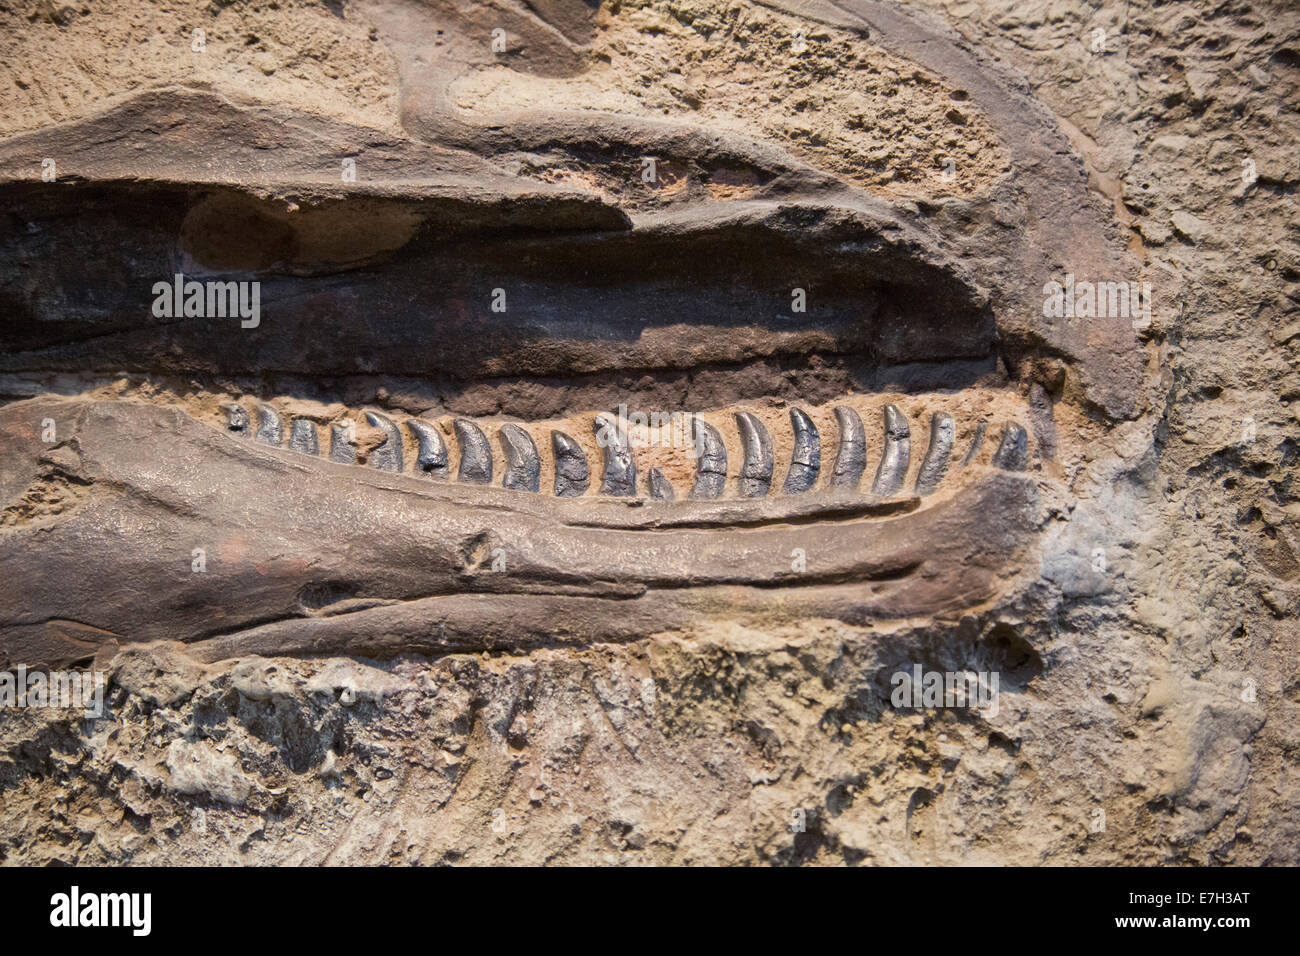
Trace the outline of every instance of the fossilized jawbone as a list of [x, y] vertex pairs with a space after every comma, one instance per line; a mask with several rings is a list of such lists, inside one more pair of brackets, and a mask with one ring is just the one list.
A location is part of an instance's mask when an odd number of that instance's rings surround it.
[[[713, 616], [780, 621], [821, 615], [853, 623], [955, 615], [1005, 597], [1026, 574], [1062, 461], [1085, 453], [1075, 432], [1056, 428], [1061, 415], [1096, 429], [1135, 413], [1140, 357], [1129, 322], [1060, 323], [1040, 316], [1041, 285], [1059, 271], [1122, 277], [1131, 264], [1047, 114], [974, 55], [879, 4], [806, 5], [827, 29], [933, 76], [917, 97], [959, 103], [1009, 168], [982, 167], [966, 190], [940, 203], [890, 192], [822, 149], [802, 150], [739, 127], [615, 110], [507, 108], [523, 85], [495, 81], [491, 115], [452, 102], [500, 64], [482, 60], [471, 13], [441, 21], [451, 48], [437, 70], [421, 73], [411, 58], [428, 6], [365, 4], [400, 63], [405, 139], [203, 91], [152, 91], [75, 124], [0, 141], [4, 169], [53, 152], [71, 181], [36, 184], [13, 172], [0, 186], [12, 211], [0, 260], [3, 327], [0, 487], [0, 656], [29, 663], [83, 660], [111, 641], [183, 640], [207, 660], [249, 653], [422, 653], [631, 638]], [[154, 287], [177, 276], [260, 283], [260, 321], [157, 314]], [[554, 24], [518, 25], [516, 73], [568, 83], [586, 64], [577, 6], [557, 4], [569, 38], [555, 48]], [[637, 414], [671, 413], [680, 441], [656, 442]], [[339, 155], [356, 157], [357, 181], [332, 185], [321, 169]], [[649, 154], [666, 178], [644, 189], [630, 172]], [[90, 245], [93, 258], [51, 254]]]
[[[262, 441], [233, 438], [178, 411], [141, 404], [73, 400], [20, 403], [0, 413], [6, 444], [31, 456], [26, 477], [5, 466], [6, 485], [24, 485], [50, 513], [5, 529], [0, 545], [7, 581], [2, 604], [7, 653], [18, 658], [82, 658], [104, 640], [188, 639], [198, 655], [216, 659], [246, 653], [312, 653], [345, 648], [362, 654], [520, 647], [543, 643], [629, 638], [715, 614], [780, 620], [812, 615], [859, 621], [954, 612], [989, 599], [1040, 520], [1035, 480], [1021, 473], [1014, 430], [993, 454], [1000, 464], [972, 465], [964, 487], [932, 505], [915, 494], [878, 496], [846, 487], [767, 497], [651, 501], [648, 496], [565, 498], [430, 476], [414, 460], [401, 467], [376, 449], [368, 466], [343, 464]], [[71, 433], [55, 449], [44, 449], [30, 416], [54, 420]], [[472, 440], [457, 466], [463, 480], [478, 449]], [[840, 448], [829, 480], [834, 480], [851, 449]], [[624, 479], [605, 464], [602, 483]], [[195, 547], [203, 549], [205, 568], [194, 570]], [[874, 480], [892, 480], [888, 458]]]

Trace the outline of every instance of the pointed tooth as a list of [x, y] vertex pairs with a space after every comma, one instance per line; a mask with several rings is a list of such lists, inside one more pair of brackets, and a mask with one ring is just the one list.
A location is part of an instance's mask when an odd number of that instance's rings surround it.
[[250, 433], [250, 421], [248, 413], [242, 405], [231, 403], [225, 403], [220, 406], [226, 415], [227, 427], [229, 432], [240, 437], [248, 437]]
[[910, 462], [910, 427], [906, 416], [894, 405], [885, 405], [883, 412], [885, 428], [885, 442], [884, 451], [871, 490], [871, 494], [883, 497], [889, 497], [897, 493], [904, 483]]
[[480, 428], [470, 420], [457, 419], [452, 423], [461, 452], [458, 481], [477, 484], [491, 484], [493, 472], [493, 460], [490, 446], [486, 437]]
[[1027, 431], [1018, 424], [1009, 423], [1005, 427], [998, 447], [992, 459], [993, 466], [1010, 471], [1021, 471], [1025, 469], [1027, 461]]
[[743, 462], [739, 474], [738, 489], [742, 497], [753, 498], [766, 496], [769, 490], [774, 466], [774, 459], [770, 435], [760, 420], [751, 413], [743, 412], [735, 415], [740, 435], [743, 452]]
[[651, 468], [648, 472], [648, 484], [650, 499], [658, 501], [674, 501], [675, 493], [671, 484], [658, 468]]
[[315, 456], [319, 454], [319, 446], [317, 432], [315, 426], [311, 421], [299, 418], [292, 421], [291, 425], [289, 446], [291, 450], [301, 453]]
[[283, 439], [283, 427], [280, 415], [273, 407], [264, 404], [259, 406], [259, 423], [255, 438], [259, 441], [276, 446], [282, 445]]
[[1028, 413], [1034, 435], [1037, 455], [1041, 460], [1054, 460], [1057, 454], [1058, 434], [1053, 402], [1047, 391], [1041, 383], [1035, 381], [1031, 386], [1028, 398], [1029, 404]]
[[559, 431], [552, 431], [551, 438], [555, 464], [554, 493], [557, 497], [576, 497], [582, 495], [589, 486], [589, 471], [586, 456], [581, 447], [571, 436]]
[[401, 434], [396, 425], [385, 416], [374, 412], [366, 412], [367, 422], [373, 427], [381, 429], [386, 435], [385, 441], [371, 452], [368, 460], [372, 466], [380, 470], [399, 472], [403, 471], [403, 442]]
[[979, 454], [986, 434], [987, 426], [987, 422], [981, 420], [977, 425], [969, 448], [961, 463], [961, 467], [965, 467], [971, 464]]
[[712, 499], [720, 497], [725, 487], [727, 464], [726, 450], [720, 435], [714, 427], [699, 417], [693, 417], [694, 429], [693, 433], [694, 443], [693, 448], [696, 459], [696, 478], [690, 495], [691, 499]]
[[502, 426], [497, 434], [506, 458], [506, 465], [502, 486], [508, 489], [539, 492], [540, 460], [536, 446], [530, 434], [520, 426], [510, 423]]
[[445, 480], [448, 475], [448, 455], [445, 441], [435, 424], [418, 419], [407, 420], [408, 429], [417, 441], [417, 470], [428, 475], [435, 480]]
[[596, 416], [593, 427], [598, 443], [603, 448], [604, 470], [600, 494], [616, 496], [631, 496], [635, 494], [636, 482], [635, 463], [627, 435], [620, 429], [612, 416], [603, 413]]
[[355, 443], [353, 442], [351, 424], [331, 423], [330, 432], [331, 437], [329, 455], [331, 461], [347, 464], [355, 464], [357, 457]]
[[794, 443], [791, 462], [785, 481], [783, 491], [788, 494], [804, 493], [815, 485], [820, 470], [821, 452], [819, 432], [809, 416], [800, 408], [793, 408], [789, 411], [794, 437]]
[[839, 430], [839, 442], [835, 463], [829, 484], [832, 488], [856, 489], [866, 466], [866, 444], [865, 431], [859, 415], [849, 406], [839, 406], [834, 410]]
[[922, 496], [929, 495], [937, 489], [947, 469], [955, 434], [955, 427], [952, 417], [942, 412], [936, 412], [932, 414], [928, 446], [914, 484], [915, 493]]

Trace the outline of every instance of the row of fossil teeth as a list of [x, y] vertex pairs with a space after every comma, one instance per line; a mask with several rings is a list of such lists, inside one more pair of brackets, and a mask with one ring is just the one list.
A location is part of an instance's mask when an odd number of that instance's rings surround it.
[[[735, 413], [743, 455], [736, 486], [742, 498], [762, 498], [770, 492], [775, 466], [772, 438], [762, 421], [750, 412]], [[636, 463], [629, 440], [612, 415], [596, 414], [592, 424], [603, 453], [602, 496], [634, 496], [637, 492]], [[884, 449], [870, 489], [872, 495], [889, 498], [902, 492], [912, 457], [909, 420], [895, 405], [884, 407]], [[834, 410], [839, 432], [838, 448], [826, 487], [846, 491], [858, 489], [867, 466], [868, 444], [862, 420], [854, 409], [841, 405]], [[785, 494], [801, 494], [815, 487], [821, 472], [821, 439], [817, 428], [805, 411], [794, 407], [789, 412], [794, 438], [791, 460], [782, 489]], [[691, 419], [696, 451], [696, 472], [691, 499], [717, 499], [723, 494], [728, 474], [727, 450], [716, 427], [695, 416]], [[524, 491], [539, 492], [541, 461], [532, 436], [519, 425], [503, 424], [497, 432], [506, 463], [501, 486]], [[924, 496], [935, 492], [947, 472], [956, 435], [953, 419], [941, 411], [931, 417], [929, 443], [913, 483], [913, 493]], [[495, 460], [486, 434], [470, 420], [457, 419], [452, 422], [460, 453], [457, 481], [485, 485], [493, 482]], [[586, 454], [575, 439], [561, 431], [551, 431], [555, 496], [578, 497], [589, 489], [590, 475]], [[411, 418], [405, 423], [416, 443], [418, 471], [440, 480], [450, 477], [447, 446], [436, 424]], [[261, 404], [256, 432], [252, 432], [249, 415], [242, 405], [224, 404], [228, 431], [279, 447], [284, 443], [283, 419], [273, 407]], [[367, 422], [386, 436], [369, 454], [368, 461], [375, 469], [404, 472], [404, 439], [397, 425], [384, 414], [365, 412]], [[1027, 434], [1018, 424], [1007, 424], [992, 460], [995, 466], [1007, 470], [1023, 470], [1027, 460]], [[300, 417], [290, 422], [289, 449], [310, 455], [320, 455], [316, 425]], [[347, 425], [330, 424], [329, 460], [355, 465], [358, 454]], [[646, 484], [650, 499], [665, 501], [676, 497], [672, 485], [657, 468], [649, 468]], [[972, 462], [982, 446], [987, 425], [980, 422], [961, 465]]]

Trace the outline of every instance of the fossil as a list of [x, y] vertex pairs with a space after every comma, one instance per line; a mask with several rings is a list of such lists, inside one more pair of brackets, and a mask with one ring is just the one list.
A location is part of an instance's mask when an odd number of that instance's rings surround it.
[[[103, 646], [167, 638], [209, 661], [245, 654], [424, 653], [628, 639], [714, 617], [755, 620], [948, 618], [1014, 591], [1060, 491], [1058, 462], [1093, 435], [1138, 414], [1142, 356], [1130, 321], [1057, 319], [1038, 310], [1043, 282], [1066, 260], [1075, 275], [1124, 276], [1131, 259], [1048, 113], [974, 54], [879, 3], [800, 6], [858, 43], [887, 42], [875, 56], [933, 74], [916, 107], [960, 116], [975, 151], [965, 188], [922, 202], [872, 179], [848, 135], [837, 147], [784, 141], [754, 129], [567, 105], [565, 84], [589, 66], [546, 16], [573, 32], [590, 10], [570, 3], [511, 21], [526, 51], [513, 69], [554, 85], [557, 106], [452, 108], [496, 63], [478, 48], [476, 16], [467, 5], [437, 4], [453, 55], [428, 70], [396, 4], [367, 5], [399, 62], [403, 136], [390, 138], [343, 119], [186, 88], [141, 91], [90, 116], [0, 141], [0, 168], [13, 171], [27, 155], [60, 156], [56, 182], [8, 173], [0, 185], [15, 224], [1, 234], [0, 436], [1, 657], [30, 664], [87, 660]], [[258, 283], [251, 308], [208, 316], [154, 312], [155, 284], [179, 303], [183, 275], [200, 284]], [[678, 416], [676, 445], [615, 414], [620, 406]], [[76, 245], [97, 249], [93, 263], [48, 253]], [[347, 156], [352, 179], [325, 167]], [[1061, 416], [1088, 429], [1057, 430]]]
[[283, 0], [267, 2], [62, 4], [0, 4], [0, 387], [0, 864], [382, 864], [1240, 864], [1263, 867], [1297, 861], [1295, 621], [1300, 603], [1300, 235], [1294, 227], [1300, 111], [1300, 10], [1286, 0], [1108, 5], [980, 0]]
[[[483, 429], [466, 419], [452, 420], [450, 430], [418, 417], [403, 421], [412, 439], [404, 440], [402, 429], [382, 413], [366, 411], [365, 422], [384, 431], [385, 441], [368, 454], [367, 464], [381, 470], [426, 475], [435, 480], [448, 480], [449, 451], [442, 431], [450, 431], [460, 464], [456, 481], [469, 484], [491, 484], [497, 458]], [[767, 497], [776, 467], [771, 435], [757, 414], [738, 411], [734, 417], [743, 458], [735, 473], [734, 496], [746, 498]], [[910, 469], [910, 425], [896, 404], [883, 406], [879, 467], [869, 494], [882, 500], [902, 491]], [[821, 433], [807, 411], [798, 407], [789, 409], [792, 450], [780, 495], [815, 493], [821, 469]], [[638, 495], [632, 441], [606, 413], [592, 414], [592, 432], [598, 436], [610, 435], [608, 443], [601, 444], [603, 467], [600, 496], [634, 496]], [[871, 451], [858, 412], [840, 404], [833, 409], [839, 429], [833, 476], [822, 490], [831, 494], [855, 490]], [[529, 428], [505, 422], [496, 429], [505, 465], [500, 487], [539, 493], [543, 461]], [[555, 476], [553, 495], [560, 497], [582, 496], [590, 471], [585, 450], [570, 434], [536, 425], [532, 430], [549, 431], [552, 453], [545, 470]], [[951, 415], [933, 412], [924, 457], [910, 485], [915, 496], [935, 494], [947, 472], [957, 430]], [[728, 483], [726, 448], [717, 429], [692, 415], [693, 424], [711, 437], [685, 452], [695, 467], [693, 488], [707, 484], [711, 492], [697, 498], [721, 498]], [[1027, 433], [1019, 423], [1007, 423], [990, 464], [1006, 471], [1023, 471], [1027, 464]], [[305, 418], [291, 418], [289, 449], [312, 457], [321, 455], [317, 423]], [[278, 448], [284, 446], [281, 414], [268, 404], [258, 404], [257, 442]], [[331, 460], [358, 464], [353, 422], [330, 422], [336, 445], [347, 449]], [[675, 490], [659, 468], [651, 468], [644, 481], [643, 495], [652, 501], [675, 501]], [[249, 412], [239, 403], [224, 403], [225, 429], [232, 437], [249, 438]], [[986, 421], [975, 422], [961, 468], [968, 467], [980, 451]]]
[[[523, 427], [506, 423], [498, 431], [507, 450], [495, 456], [481, 428], [457, 418], [447, 452], [475, 461], [457, 480], [437, 479], [404, 450], [399, 424], [375, 412], [365, 414], [386, 436], [360, 464], [286, 445], [282, 428], [260, 428], [251, 438], [229, 406], [225, 433], [172, 407], [72, 399], [19, 405], [0, 414], [10, 446], [29, 446], [31, 481], [76, 481], [89, 494], [55, 519], [23, 523], [0, 537], [0, 552], [12, 573], [4, 604], [9, 653], [52, 653], [51, 641], [73, 656], [95, 635], [148, 640], [186, 633], [200, 656], [253, 652], [308, 653], [337, 638], [364, 652], [518, 645], [551, 640], [626, 636], [715, 609], [763, 615], [824, 614], [856, 620], [941, 612], [989, 598], [999, 565], [1015, 556], [1037, 524], [1037, 491], [1024, 472], [974, 464], [963, 487], [933, 503], [912, 491], [888, 497], [835, 487], [751, 499], [744, 492], [748, 464], [733, 466], [727, 478], [735, 493], [701, 500], [658, 500], [645, 481], [631, 496], [621, 493], [628, 470], [613, 452], [614, 486], [577, 497], [536, 492], [542, 462]], [[91, 563], [170, 582], [169, 587], [124, 590], [119, 574], [94, 575], [68, 590]], [[68, 437], [50, 451], [25, 434], [32, 413], [57, 421]], [[191, 547], [206, 544], [207, 573], [189, 573]], [[43, 610], [72, 602], [78, 611], [30, 624]], [[509, 462], [497, 484], [483, 483], [497, 456]], [[789, 559], [798, 548], [810, 555], [807, 571], [794, 572]], [[974, 514], [981, 523], [978, 541], [959, 532]], [[316, 435], [316, 424], [294, 418], [291, 433]], [[439, 426], [423, 421], [405, 434], [427, 436]], [[122, 554], [136, 535], [146, 535], [151, 545]], [[278, 422], [284, 417], [261, 404], [259, 419]], [[326, 592], [338, 599], [318, 607], [310, 596]], [[41, 562], [19, 559], [35, 549]]]

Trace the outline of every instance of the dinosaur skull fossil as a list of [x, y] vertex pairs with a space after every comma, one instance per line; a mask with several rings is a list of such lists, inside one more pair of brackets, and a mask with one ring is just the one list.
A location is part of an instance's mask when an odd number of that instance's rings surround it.
[[[8, 223], [0, 230], [1, 385], [0, 508], [0, 651], [10, 662], [65, 664], [132, 641], [180, 640], [205, 661], [247, 654], [425, 653], [632, 638], [705, 618], [946, 619], [1015, 594], [1071, 469], [1106, 453], [1111, 427], [1138, 414], [1142, 354], [1129, 319], [1045, 316], [1041, 289], [1056, 276], [1128, 277], [1134, 270], [1116, 230], [1048, 113], [975, 54], [886, 6], [864, 1], [761, 10], [755, 41], [786, 44], [793, 31], [861, 49], [861, 76], [882, 76], [909, 101], [901, 116], [854, 104], [844, 77], [806, 73], [802, 92], [928, 161], [892, 183], [846, 129], [830, 140], [765, 130], [739, 103], [708, 110], [655, 108], [629, 94], [589, 105], [590, 82], [610, 64], [586, 2], [540, 4], [528, 16], [503, 6], [369, 1], [365, 5], [398, 60], [401, 136], [336, 117], [186, 86], [135, 93], [103, 112], [0, 142]], [[257, 312], [207, 308], [215, 283], [256, 283]], [[673, 34], [708, 75], [707, 42], [681, 23]], [[39, 156], [59, 156], [56, 181], [32, 181]], [[487, 41], [498, 17], [510, 39], [503, 54]]]

